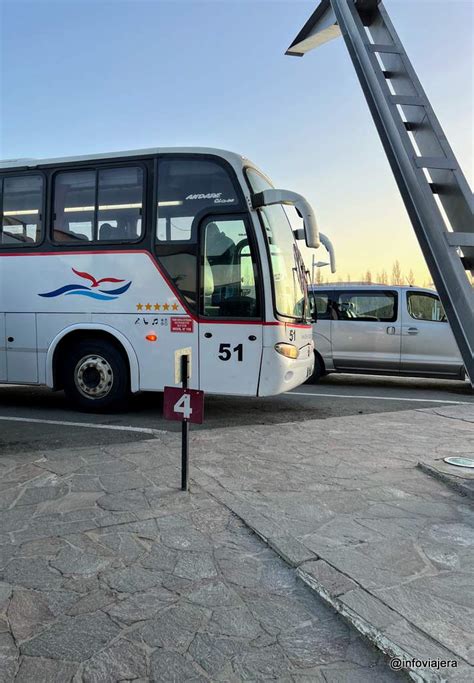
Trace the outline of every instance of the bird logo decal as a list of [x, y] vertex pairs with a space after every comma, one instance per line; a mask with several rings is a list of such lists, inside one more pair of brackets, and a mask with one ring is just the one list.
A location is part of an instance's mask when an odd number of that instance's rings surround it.
[[69, 296], [74, 295], [84, 296], [98, 300], [108, 301], [117, 299], [122, 294], [123, 294], [130, 288], [132, 281], [112, 289], [102, 289], [101, 286], [104, 283], [117, 284], [124, 283], [125, 280], [112, 277], [106, 277], [97, 279], [92, 275], [86, 272], [82, 272], [72, 268], [73, 273], [79, 277], [88, 281], [91, 284], [87, 285], [78, 283], [65, 285], [52, 291], [38, 294], [39, 296], [49, 298], [57, 297], [63, 295]]

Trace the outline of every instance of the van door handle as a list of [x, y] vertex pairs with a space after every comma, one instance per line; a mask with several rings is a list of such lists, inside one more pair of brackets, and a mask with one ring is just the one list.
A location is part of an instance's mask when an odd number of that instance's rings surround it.
[[408, 334], [410, 335], [414, 335], [418, 334], [418, 328], [414, 327], [409, 327], [407, 331]]
[[388, 326], [386, 329], [387, 334], [390, 335], [394, 335], [396, 330], [394, 326]]

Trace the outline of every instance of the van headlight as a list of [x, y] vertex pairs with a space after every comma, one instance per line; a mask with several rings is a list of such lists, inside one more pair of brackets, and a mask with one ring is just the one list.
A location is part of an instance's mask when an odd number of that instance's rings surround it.
[[297, 359], [299, 355], [299, 349], [292, 344], [281, 342], [282, 343], [277, 343], [274, 347], [277, 352], [286, 357], [293, 359]]

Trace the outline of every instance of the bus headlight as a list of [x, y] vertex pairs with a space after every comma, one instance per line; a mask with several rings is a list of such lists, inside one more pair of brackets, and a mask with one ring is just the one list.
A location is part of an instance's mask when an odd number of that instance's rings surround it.
[[274, 347], [277, 352], [286, 357], [293, 359], [297, 359], [299, 355], [299, 349], [292, 344], [286, 343], [280, 342], [282, 343], [277, 343]]

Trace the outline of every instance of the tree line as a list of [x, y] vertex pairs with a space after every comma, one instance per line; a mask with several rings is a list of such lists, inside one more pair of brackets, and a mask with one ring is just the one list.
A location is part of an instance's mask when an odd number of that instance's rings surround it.
[[[385, 269], [376, 272], [375, 274], [369, 269], [362, 273], [360, 277], [356, 282], [362, 284], [373, 284], [400, 285], [412, 286], [417, 285], [426, 288], [434, 289], [434, 285], [431, 279], [426, 280], [422, 283], [416, 281], [416, 277], [411, 267], [407, 274], [403, 272], [399, 262], [397, 259], [393, 264], [390, 275]], [[329, 284], [329, 279], [324, 277], [324, 269], [318, 268], [315, 274], [315, 284]], [[340, 277], [337, 279], [337, 283], [352, 283], [350, 274], [347, 274], [345, 281]], [[468, 274], [468, 278], [474, 286], [474, 278]]]

